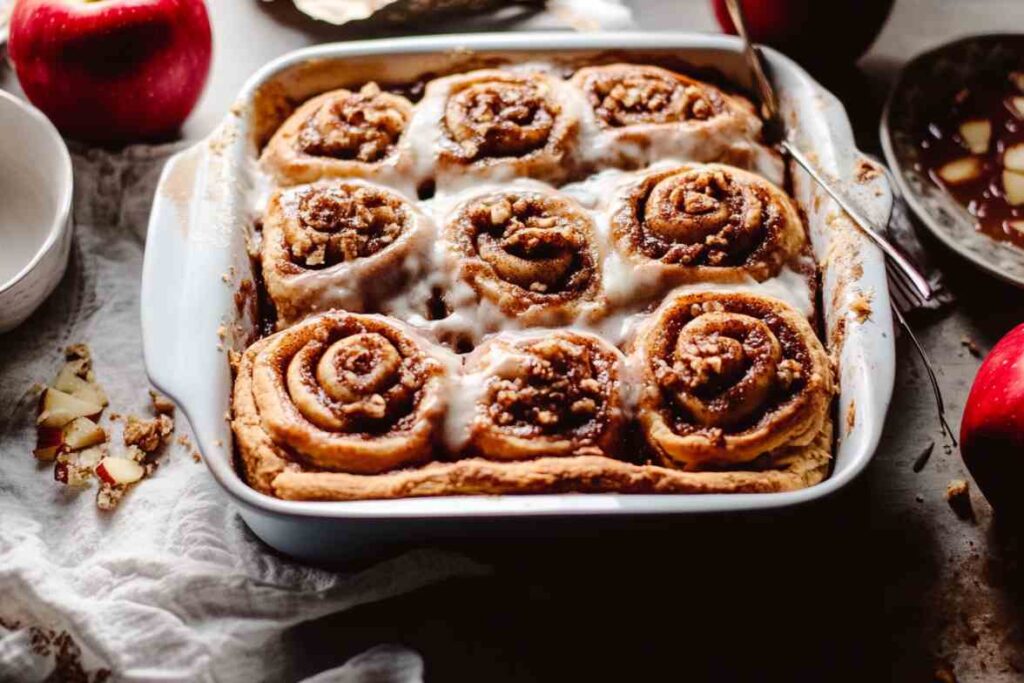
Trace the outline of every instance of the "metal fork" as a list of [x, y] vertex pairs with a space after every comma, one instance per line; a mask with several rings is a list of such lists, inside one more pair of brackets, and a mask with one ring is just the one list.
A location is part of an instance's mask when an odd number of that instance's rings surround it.
[[[733, 23], [744, 43], [745, 56], [760, 95], [761, 115], [764, 120], [763, 134], [766, 142], [775, 143], [807, 173], [841, 208], [870, 240], [882, 250], [886, 257], [886, 268], [890, 282], [895, 285], [896, 298], [913, 307], [932, 298], [932, 290], [927, 280], [895, 247], [882, 237], [881, 233], [865, 215], [824, 177], [817, 170], [807, 157], [788, 138], [774, 89], [766, 74], [760, 52], [750, 40], [741, 3], [737, 0], [725, 0]], [[894, 316], [908, 336], [926, 369], [935, 398], [941, 428], [955, 446], [956, 440], [945, 417], [943, 397], [931, 362], [898, 307], [891, 305]]]

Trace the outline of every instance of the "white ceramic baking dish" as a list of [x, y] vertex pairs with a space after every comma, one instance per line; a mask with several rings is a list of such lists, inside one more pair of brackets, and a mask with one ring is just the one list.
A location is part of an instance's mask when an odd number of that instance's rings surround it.
[[[232, 438], [227, 419], [231, 380], [225, 348], [244, 335], [248, 317], [241, 321], [243, 335], [232, 334], [238, 314], [236, 292], [251, 268], [244, 243], [248, 222], [252, 220], [254, 162], [269, 123], [288, 113], [276, 111], [284, 101], [369, 80], [398, 81], [492, 59], [522, 61], [568, 54], [574, 61], [612, 51], [621, 59], [679, 58], [698, 68], [713, 69], [731, 83], [747, 88], [748, 81], [738, 41], [730, 37], [678, 33], [479, 34], [327, 44], [289, 54], [262, 68], [248, 83], [220, 129], [210, 139], [174, 157], [166, 166], [155, 200], [147, 239], [141, 302], [146, 364], [152, 383], [175, 399], [189, 420], [210, 472], [238, 505], [245, 521], [268, 544], [284, 552], [312, 560], [338, 559], [365, 545], [407, 540], [421, 542], [436, 535], [500, 532], [524, 521], [532, 525], [544, 517], [546, 527], [588, 516], [590, 525], [613, 517], [759, 510], [806, 503], [844, 488], [870, 461], [882, 430], [894, 379], [893, 335], [882, 255], [857, 233], [804, 176], [794, 172], [793, 190], [809, 221], [815, 252], [823, 264], [823, 309], [830, 342], [838, 348], [842, 392], [838, 401], [835, 471], [825, 482], [800, 491], [773, 494], [477, 496], [355, 502], [293, 502], [268, 497], [248, 487], [233, 468]], [[882, 174], [856, 150], [844, 107], [790, 59], [767, 50], [769, 62], [782, 96], [782, 107], [798, 141], [823, 169], [838, 179], [876, 220], [887, 221], [892, 196]], [[849, 310], [854, 299], [871, 300], [871, 316], [862, 322]]]

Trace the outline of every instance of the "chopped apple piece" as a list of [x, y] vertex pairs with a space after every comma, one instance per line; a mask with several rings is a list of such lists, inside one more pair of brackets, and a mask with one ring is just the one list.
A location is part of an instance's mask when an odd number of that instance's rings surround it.
[[108, 405], [108, 400], [104, 391], [94, 382], [87, 378], [89, 374], [87, 361], [81, 360], [75, 360], [64, 364], [53, 385], [57, 389], [75, 396], [80, 399], [104, 406]]
[[80, 451], [77, 455], [77, 462], [78, 466], [83, 468], [94, 469], [102, 459], [106, 456], [107, 450], [106, 446], [100, 445], [90, 447]]
[[1007, 148], [1004, 154], [1004, 166], [1013, 171], [1024, 173], [1024, 143], [1017, 143]]
[[1021, 236], [1024, 236], [1024, 220], [1007, 220], [1007, 225], [1010, 229], [1015, 231], [1021, 234]]
[[36, 424], [46, 427], [61, 427], [78, 417], [96, 417], [103, 411], [101, 405], [82, 399], [49, 386], [44, 392], [40, 402], [40, 413]]
[[1024, 173], [1020, 173], [1010, 170], [1004, 170], [1002, 176], [1003, 185], [1007, 202], [1013, 205], [1024, 205]]
[[974, 154], [983, 154], [988, 151], [992, 133], [992, 127], [990, 121], [983, 119], [976, 119], [963, 122], [960, 126], [959, 131], [960, 135], [968, 149]]
[[950, 184], [961, 184], [975, 180], [981, 175], [981, 165], [980, 160], [974, 157], [965, 157], [947, 163], [938, 169], [938, 174], [943, 181]]
[[1022, 92], [1024, 92], [1024, 72], [1020, 71], [1014, 71], [1009, 74], [1009, 80]]
[[49, 462], [55, 460], [61, 449], [63, 441], [63, 430], [59, 427], [53, 427], [39, 426], [37, 429], [37, 445], [33, 452], [34, 456], [40, 461]]
[[1024, 119], [1024, 96], [1013, 96], [1007, 102], [1008, 108], [1019, 118]]
[[86, 417], [78, 417], [65, 425], [62, 429], [63, 437], [63, 448], [70, 450], [79, 450], [105, 442], [107, 437], [105, 431], [94, 422]]
[[103, 481], [112, 485], [126, 485], [135, 483], [142, 479], [145, 473], [143, 466], [133, 460], [125, 458], [105, 457], [96, 465], [95, 474]]

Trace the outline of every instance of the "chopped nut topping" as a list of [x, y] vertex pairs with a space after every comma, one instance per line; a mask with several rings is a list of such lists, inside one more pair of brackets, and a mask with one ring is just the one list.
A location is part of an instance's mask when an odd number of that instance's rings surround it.
[[317, 267], [368, 257], [381, 251], [398, 239], [410, 218], [409, 210], [398, 196], [379, 189], [360, 186], [311, 187], [300, 196], [298, 207], [299, 225], [286, 224], [285, 235], [293, 257], [309, 267]]
[[372, 82], [365, 85], [359, 93], [343, 92], [320, 108], [306, 123], [299, 135], [298, 144], [301, 151], [310, 155], [369, 163], [380, 162], [393, 152], [405, 128], [409, 115], [408, 102], [402, 98], [381, 92], [377, 84]]
[[670, 72], [653, 68], [631, 67], [627, 70], [615, 70], [599, 71], [587, 81], [588, 96], [597, 115], [604, 124], [611, 127], [621, 127], [642, 124], [659, 124], [708, 119], [716, 112], [708, 93], [698, 85], [689, 84]]
[[542, 81], [535, 81], [530, 75], [513, 79], [475, 82], [455, 91], [446, 104], [444, 123], [451, 138], [467, 159], [520, 156], [545, 146], [561, 109], [548, 95]]

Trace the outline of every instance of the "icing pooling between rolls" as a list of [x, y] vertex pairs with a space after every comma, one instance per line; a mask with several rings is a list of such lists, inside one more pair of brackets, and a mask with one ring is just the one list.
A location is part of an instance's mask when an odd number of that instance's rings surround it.
[[[627, 114], [609, 122], [580, 89], [533, 64], [510, 69], [512, 83], [534, 76], [544, 87], [528, 85], [525, 98], [502, 96], [502, 77], [477, 73], [436, 80], [418, 104], [391, 153], [405, 164], [401, 173], [382, 173], [364, 181], [368, 188], [388, 189], [399, 200], [374, 207], [372, 190], [358, 192], [362, 206], [341, 212], [371, 214], [339, 239], [334, 228], [318, 226], [310, 240], [292, 235], [289, 254], [307, 270], [292, 282], [292, 293], [305, 300], [310, 315], [339, 306], [383, 314], [406, 323], [412, 331], [461, 355], [434, 346], [448, 372], [436, 395], [445, 408], [439, 431], [440, 458], [479, 451], [481, 406], [506, 427], [540, 443], [549, 426], [554, 431], [603, 410], [593, 379], [564, 363], [587, 356], [580, 342], [552, 338], [571, 334], [607, 345], [616, 357], [615, 411], [628, 419], [639, 411], [641, 370], [634, 358], [637, 341], [655, 325], [659, 303], [697, 294], [727, 297], [734, 293], [770, 297], [806, 319], [815, 317], [815, 269], [802, 232], [799, 246], [782, 254], [769, 272], [741, 270], [727, 278], [672, 279], [658, 263], [639, 263], [615, 243], [614, 218], [625, 192], [653, 174], [691, 172], [700, 180], [723, 172], [706, 161], [731, 163], [738, 178], [747, 169], [777, 184], [783, 180], [781, 159], [758, 142], [759, 124], [748, 103], [716, 91], [667, 94], [668, 114]], [[653, 233], [666, 244], [650, 260], [692, 243], [705, 251], [698, 259], [703, 267], [737, 266], [763, 231], [758, 223], [768, 201], [746, 185], [729, 195], [723, 182], [686, 185], [678, 194], [672, 186], [648, 194], [658, 212], [644, 214]], [[360, 298], [367, 281], [323, 273], [337, 266], [353, 267], [388, 251], [401, 233], [398, 216], [417, 215], [416, 244], [389, 263], [388, 269], [400, 274], [370, 300]], [[545, 148], [559, 117], [568, 117], [571, 143], [557, 173], [514, 164], [488, 163], [499, 158], [524, 159]], [[768, 345], [756, 343], [757, 331], [739, 341], [749, 355], [789, 367]], [[573, 305], [558, 309], [558, 315], [532, 316], [534, 303], [566, 293]], [[723, 240], [722, 231], [741, 234], [737, 256], [704, 248], [703, 240]], [[316, 228], [322, 213], [299, 200], [289, 210]], [[714, 410], [680, 399], [696, 419], [717, 426]], [[467, 163], [442, 169], [440, 149], [456, 147]], [[657, 104], [663, 93], [654, 87], [640, 107]], [[588, 442], [570, 453], [602, 453], [601, 447]], [[334, 387], [331, 371], [316, 369], [318, 381]], [[726, 370], [740, 363], [723, 343]], [[699, 214], [693, 226], [685, 223], [694, 216], [676, 215], [680, 206]], [[527, 176], [535, 173], [555, 183], [581, 178], [560, 187]], [[506, 121], [523, 136], [503, 137]], [[541, 356], [532, 355], [518, 344], [535, 344]], [[300, 199], [309, 189], [301, 184], [290, 189]], [[390, 368], [386, 352], [380, 353], [381, 373]], [[562, 374], [578, 378], [579, 385], [564, 385]], [[676, 115], [694, 127], [671, 126]], [[331, 358], [345, 356], [344, 349], [331, 348]], [[734, 209], [733, 196], [741, 197], [744, 209]], [[356, 340], [376, 349], [373, 338]], [[282, 320], [283, 329], [302, 316]], [[483, 272], [492, 284], [480, 285]]]

